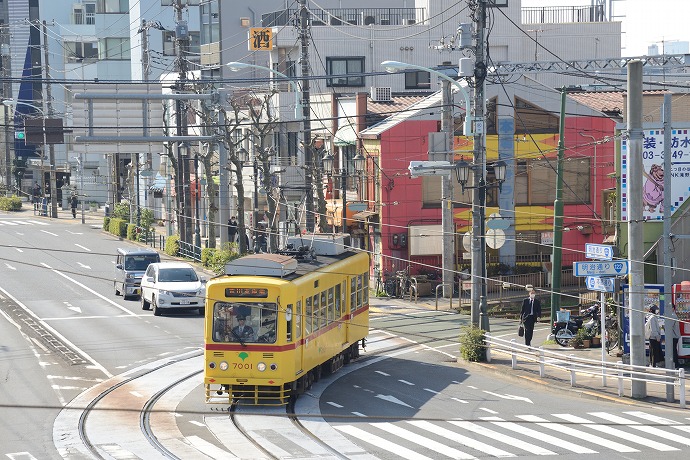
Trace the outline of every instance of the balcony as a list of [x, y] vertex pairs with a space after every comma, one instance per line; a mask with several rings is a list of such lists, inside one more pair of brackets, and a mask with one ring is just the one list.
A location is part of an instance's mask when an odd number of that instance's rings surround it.
[[521, 8], [521, 24], [565, 23], [605, 22], [609, 22], [605, 14], [604, 5], [595, 5], [591, 6], [560, 6], [538, 7], [529, 7]]
[[[370, 25], [395, 26], [420, 24], [424, 22], [424, 8], [337, 8], [331, 9], [311, 11], [311, 26], [322, 26], [326, 25], [339, 26], [347, 26], [351, 25], [364, 26]], [[286, 9], [262, 15], [262, 27], [273, 27], [290, 25], [298, 16], [298, 9]]]

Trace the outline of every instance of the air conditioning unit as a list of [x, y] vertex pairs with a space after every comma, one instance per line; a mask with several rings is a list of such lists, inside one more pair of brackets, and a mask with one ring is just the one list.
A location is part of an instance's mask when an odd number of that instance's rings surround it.
[[371, 100], [375, 102], [388, 102], [392, 100], [391, 87], [371, 87], [370, 96]]

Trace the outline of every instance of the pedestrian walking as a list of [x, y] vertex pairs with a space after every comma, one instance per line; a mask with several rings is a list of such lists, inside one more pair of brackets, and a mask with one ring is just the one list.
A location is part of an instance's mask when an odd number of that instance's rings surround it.
[[238, 228], [238, 224], [236, 219], [233, 215], [228, 221], [228, 241], [233, 244], [236, 240], [237, 232]]
[[35, 181], [35, 183], [32, 188], [32, 202], [34, 205], [34, 210], [36, 210], [38, 206], [38, 204], [40, 200], [41, 191], [41, 187], [37, 181]]
[[541, 315], [541, 303], [536, 297], [536, 292], [533, 288], [529, 293], [529, 297], [523, 300], [521, 311], [521, 320], [524, 325], [524, 335], [525, 345], [531, 346], [531, 341], [533, 337], [534, 327]]
[[650, 308], [645, 320], [645, 339], [647, 339], [649, 344], [649, 360], [650, 366], [655, 367], [660, 363], [664, 361], [664, 358], [661, 347], [661, 331], [658, 318], [659, 308], [657, 305], [652, 305]]
[[78, 199], [76, 193], [74, 195], [73, 193], [70, 199], [70, 204], [73, 217], [74, 218], [76, 218], [76, 212], [78, 203]]

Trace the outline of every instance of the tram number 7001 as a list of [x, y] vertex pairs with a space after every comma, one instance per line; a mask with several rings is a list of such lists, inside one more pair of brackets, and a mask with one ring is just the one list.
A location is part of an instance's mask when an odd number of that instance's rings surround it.
[[250, 363], [233, 363], [233, 368], [236, 369], [252, 369], [253, 367], [254, 366]]

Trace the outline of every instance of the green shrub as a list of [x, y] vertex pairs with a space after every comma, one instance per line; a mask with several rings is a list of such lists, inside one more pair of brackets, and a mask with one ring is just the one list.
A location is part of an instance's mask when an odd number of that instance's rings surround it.
[[227, 245], [222, 248], [217, 250], [213, 253], [213, 257], [209, 261], [208, 268], [218, 275], [225, 273], [225, 267], [226, 263], [239, 257], [239, 253], [231, 245]]
[[165, 244], [165, 253], [172, 257], [177, 257], [179, 252], [179, 235], [171, 235], [167, 237]]
[[129, 223], [130, 217], [130, 207], [129, 203], [122, 202], [115, 205], [112, 213], [112, 217], [121, 219]]
[[203, 248], [201, 254], [201, 263], [204, 267], [208, 267], [214, 255], [217, 250], [216, 248]]
[[485, 333], [484, 331], [475, 326], [467, 326], [462, 328], [460, 339], [460, 353], [462, 358], [468, 361], [475, 362], [482, 362], [486, 361], [486, 356]]
[[126, 236], [128, 240], [137, 241], [138, 239], [137, 227], [136, 224], [130, 223], [128, 223], [126, 229]]
[[103, 229], [105, 229], [109, 231], [110, 222], [111, 218], [109, 216], [105, 216], [103, 222]]
[[7, 211], [20, 211], [22, 207], [22, 203], [21, 198], [15, 196], [10, 197], [0, 197], [0, 210]]
[[120, 218], [111, 218], [109, 224], [108, 231], [114, 235], [120, 237], [127, 237], [127, 230], [128, 222]]

